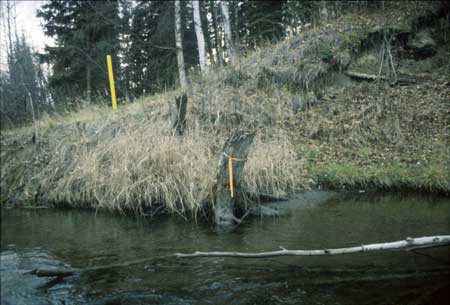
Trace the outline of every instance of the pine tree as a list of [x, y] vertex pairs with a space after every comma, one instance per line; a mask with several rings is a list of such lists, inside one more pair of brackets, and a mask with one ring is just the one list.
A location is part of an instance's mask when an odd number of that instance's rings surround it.
[[242, 12], [239, 14], [245, 16], [245, 24], [241, 24], [241, 27], [246, 29], [245, 30], [243, 39], [246, 45], [255, 46], [267, 41], [275, 41], [280, 39], [284, 36], [283, 15], [283, 6], [286, 1], [280, 1], [244, 1], [241, 6]]
[[119, 18], [117, 1], [65, 1], [51, 0], [38, 12], [38, 16], [44, 19], [45, 33], [55, 39], [56, 46], [44, 48], [46, 52], [43, 58], [52, 65], [52, 73], [48, 83], [53, 89], [64, 90], [75, 96], [85, 96], [89, 98], [91, 91], [96, 95], [104, 95], [108, 89], [108, 78], [105, 58], [108, 53], [112, 56], [116, 72], [119, 65], [117, 51], [119, 46], [118, 33]]
[[118, 55], [120, 59], [119, 61], [121, 64], [121, 73], [116, 73], [116, 79], [117, 85], [119, 92], [123, 92], [124, 97], [126, 102], [134, 100], [130, 90], [131, 82], [131, 70], [127, 67], [128, 63], [128, 59], [130, 55], [131, 41], [131, 37], [132, 7], [130, 2], [126, 0], [119, 0], [119, 13], [120, 17], [119, 28], [119, 36], [120, 46], [119, 50]]
[[[39, 74], [39, 69], [37, 60], [30, 46], [23, 35], [19, 38], [14, 32], [16, 39], [12, 40], [12, 49], [8, 58], [8, 72], [0, 75], [0, 109], [0, 121], [2, 121], [2, 127], [6, 124], [11, 126], [31, 121], [32, 115], [38, 117], [40, 110], [48, 106], [48, 102], [45, 97], [45, 88], [43, 87], [42, 74]], [[33, 114], [32, 110], [37, 112]]]
[[131, 44], [127, 61], [127, 69], [129, 69], [130, 79], [130, 83], [133, 94], [138, 95], [149, 93], [153, 93], [174, 85], [178, 69], [177, 63], [174, 30], [175, 23], [174, 18], [174, 3], [167, 1], [140, 1], [134, 9], [132, 15], [132, 21], [130, 39]]

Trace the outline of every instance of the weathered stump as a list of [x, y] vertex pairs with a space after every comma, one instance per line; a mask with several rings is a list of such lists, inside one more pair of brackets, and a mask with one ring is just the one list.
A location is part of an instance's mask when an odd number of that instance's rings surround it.
[[[233, 208], [237, 193], [237, 188], [242, 175], [245, 163], [249, 150], [254, 138], [255, 134], [254, 132], [246, 132], [241, 129], [236, 129], [225, 142], [223, 150], [218, 166], [218, 170], [215, 182], [214, 205], [215, 223], [219, 226], [230, 226], [239, 221], [234, 215]], [[232, 178], [230, 181], [230, 172]]]
[[175, 109], [171, 109], [171, 111], [169, 119], [169, 127], [174, 130], [175, 133], [180, 136], [183, 134], [186, 126], [186, 121], [187, 103], [188, 99], [186, 94], [182, 94], [184, 95], [178, 96], [175, 99]]

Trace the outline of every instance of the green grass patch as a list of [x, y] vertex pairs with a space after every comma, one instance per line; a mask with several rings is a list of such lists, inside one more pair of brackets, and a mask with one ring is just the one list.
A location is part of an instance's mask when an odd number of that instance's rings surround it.
[[420, 166], [416, 165], [411, 165], [398, 162], [364, 165], [363, 166], [347, 161], [335, 161], [316, 169], [315, 175], [319, 184], [325, 185], [334, 188], [366, 188], [395, 189], [406, 188], [421, 189], [433, 192], [439, 192], [450, 193], [450, 178], [448, 169], [439, 164], [435, 163]]

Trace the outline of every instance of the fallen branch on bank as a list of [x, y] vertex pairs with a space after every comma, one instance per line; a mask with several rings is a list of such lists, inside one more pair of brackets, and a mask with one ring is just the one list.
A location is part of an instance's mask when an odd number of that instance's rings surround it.
[[339, 255], [363, 252], [403, 250], [408, 251], [418, 249], [427, 248], [450, 245], [450, 235], [440, 235], [438, 236], [421, 237], [415, 238], [407, 237], [405, 240], [383, 243], [370, 244], [346, 248], [312, 250], [288, 250], [280, 246], [281, 250], [275, 251], [251, 253], [235, 252], [222, 252], [218, 251], [212, 252], [202, 252], [198, 251], [191, 253], [177, 253], [174, 255], [178, 258], [207, 257], [228, 257], [251, 258], [262, 258], [280, 256], [314, 256], [335, 255]]
[[[349, 71], [345, 71], [345, 74], [350, 77], [357, 79], [360, 79], [370, 81], [378, 81], [376, 80], [390, 81], [390, 79], [384, 76], [380, 75], [371, 74], [354, 71], [348, 70]], [[390, 84], [394, 85], [397, 84], [401, 85], [404, 84], [406, 85], [409, 84], [416, 84], [418, 81], [414, 79], [404, 78], [396, 78], [396, 80]]]
[[350, 77], [367, 80], [374, 81], [379, 79], [382, 80], [389, 80], [384, 76], [380, 76], [373, 74], [364, 73], [355, 71], [349, 71], [351, 70], [347, 71], [346, 70], [345, 74]]

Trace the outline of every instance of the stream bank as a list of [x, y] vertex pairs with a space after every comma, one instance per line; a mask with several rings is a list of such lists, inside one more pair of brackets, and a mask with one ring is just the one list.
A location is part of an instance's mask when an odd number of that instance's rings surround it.
[[[194, 218], [211, 208], [211, 198], [218, 160], [222, 155], [223, 143], [233, 129], [240, 128], [257, 132], [243, 172], [241, 198], [247, 199], [246, 194], [268, 194], [275, 197], [284, 197], [324, 186], [335, 189], [408, 189], [449, 194], [450, 190], [450, 134], [449, 130], [450, 88], [448, 76], [448, 19], [434, 3], [421, 1], [410, 5], [406, 3], [387, 3], [387, 9], [359, 14], [350, 14], [325, 22], [277, 44], [255, 50], [240, 60], [239, 65], [213, 69], [208, 78], [192, 75], [190, 87], [184, 92], [180, 89], [142, 98], [113, 112], [108, 107], [89, 105], [78, 112], [48, 116], [30, 126], [1, 132], [0, 150], [1, 168], [1, 203], [5, 204], [50, 202], [56, 206], [70, 206], [147, 215], [162, 211]], [[182, 137], [174, 136], [167, 123], [170, 106], [181, 93], [187, 92], [188, 102], [186, 131]], [[373, 76], [382, 67], [378, 81], [348, 77], [350, 71]], [[389, 46], [395, 66], [380, 55]]]

